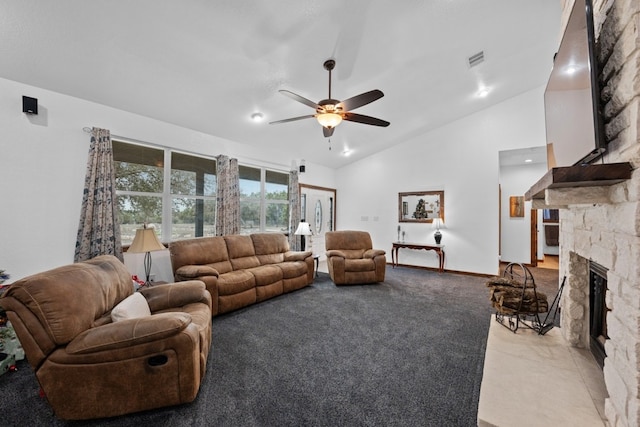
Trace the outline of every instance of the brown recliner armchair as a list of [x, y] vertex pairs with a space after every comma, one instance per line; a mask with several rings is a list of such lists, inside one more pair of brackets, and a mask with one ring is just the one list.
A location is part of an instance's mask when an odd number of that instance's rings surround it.
[[325, 241], [328, 269], [331, 278], [336, 285], [351, 284], [374, 283], [384, 281], [386, 265], [385, 251], [372, 248], [372, 241], [369, 233], [362, 231], [334, 231], [325, 233]]
[[[0, 305], [5, 309], [45, 395], [55, 414], [61, 419], [86, 419], [112, 416], [187, 402], [195, 399], [204, 373], [211, 340], [211, 297], [201, 280], [162, 285], [146, 288], [134, 295], [131, 275], [117, 258], [106, 254], [84, 262], [61, 267], [25, 278], [12, 284], [0, 300]], [[135, 301], [147, 310], [141, 317], [132, 318], [124, 307], [127, 301]], [[130, 296], [124, 304], [118, 304]]]

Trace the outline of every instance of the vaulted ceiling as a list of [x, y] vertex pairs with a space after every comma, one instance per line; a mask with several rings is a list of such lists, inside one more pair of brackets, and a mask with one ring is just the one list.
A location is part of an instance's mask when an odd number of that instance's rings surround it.
[[[0, 77], [63, 93], [242, 143], [279, 150], [334, 169], [531, 89], [546, 85], [559, 37], [560, 0], [332, 0], [314, 1], [292, 0], [188, 0], [141, 0], [131, 1], [93, 0], [21, 1], [0, 0]], [[340, 124], [328, 142], [314, 118], [271, 126], [267, 122], [314, 113], [311, 108], [279, 94], [280, 88], [289, 90], [316, 102], [328, 96], [328, 74], [322, 63], [329, 58], [336, 59], [332, 90], [332, 98], [343, 99], [374, 89], [382, 90], [386, 96], [355, 111], [392, 122], [385, 128], [347, 122]], [[485, 61], [470, 68], [468, 57], [483, 51]], [[256, 124], [249, 116], [261, 111], [265, 121]], [[486, 97], [477, 96], [482, 87], [489, 91]]]

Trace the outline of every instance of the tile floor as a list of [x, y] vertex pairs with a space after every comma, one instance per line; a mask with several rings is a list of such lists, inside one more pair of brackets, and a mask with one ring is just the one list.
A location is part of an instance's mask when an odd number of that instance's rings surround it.
[[604, 426], [604, 401], [607, 395], [602, 372], [588, 350], [570, 347], [562, 337], [559, 329], [555, 328], [542, 336], [527, 328], [519, 329], [515, 334], [497, 322], [492, 316], [486, 351], [478, 414], [478, 425], [482, 427], [497, 426], [564, 426]]

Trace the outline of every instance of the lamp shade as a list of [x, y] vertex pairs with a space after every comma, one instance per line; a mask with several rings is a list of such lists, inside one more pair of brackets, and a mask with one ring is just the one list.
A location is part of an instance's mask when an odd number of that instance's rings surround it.
[[342, 115], [335, 113], [321, 113], [316, 116], [318, 122], [323, 126], [327, 128], [333, 128], [340, 124], [342, 120]]
[[438, 217], [439, 218], [434, 218], [432, 224], [432, 228], [437, 230], [446, 228], [446, 227], [442, 219]]
[[300, 235], [307, 236], [312, 235], [312, 234], [309, 223], [305, 222], [300, 222], [294, 234], [296, 235]]
[[144, 227], [146, 228], [137, 229], [133, 241], [128, 250], [128, 252], [133, 253], [142, 253], [162, 250], [166, 249], [164, 245], [160, 242], [155, 232], [155, 228], [148, 228]]

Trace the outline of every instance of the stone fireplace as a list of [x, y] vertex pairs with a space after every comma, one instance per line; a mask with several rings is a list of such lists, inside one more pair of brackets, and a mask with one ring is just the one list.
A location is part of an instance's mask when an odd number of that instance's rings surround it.
[[[605, 355], [603, 371], [605, 383], [609, 396], [605, 403], [605, 414], [610, 426], [640, 426], [640, 171], [636, 170], [640, 160], [640, 0], [594, 0], [594, 18], [601, 77], [601, 92], [608, 149], [603, 163], [630, 162], [632, 169], [629, 179], [609, 185], [574, 188], [550, 188], [545, 191], [545, 206], [560, 207], [560, 278], [567, 276], [561, 306], [561, 330], [564, 337], [571, 345], [587, 348], [591, 345], [589, 332], [590, 262], [598, 263], [606, 272], [607, 288], [605, 301], [607, 313], [604, 320], [608, 337], [604, 344]], [[564, 23], [573, 5], [573, 0], [563, 0]]]

